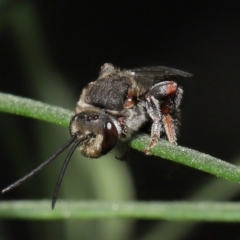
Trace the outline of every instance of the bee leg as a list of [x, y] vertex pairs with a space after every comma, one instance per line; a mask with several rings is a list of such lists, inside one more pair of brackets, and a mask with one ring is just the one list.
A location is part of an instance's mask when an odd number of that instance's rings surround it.
[[179, 123], [180, 113], [179, 107], [181, 100], [183, 92], [183, 90], [179, 87], [177, 87], [176, 83], [172, 82], [170, 82], [167, 87], [167, 91], [165, 92], [169, 93], [161, 100], [160, 108], [162, 113], [162, 121], [164, 128], [164, 130], [167, 136], [169, 142], [173, 144], [177, 144], [177, 132]]
[[171, 115], [171, 104], [169, 100], [169, 98], [161, 103], [161, 109], [163, 116], [162, 120], [165, 131], [169, 142], [175, 144], [177, 144], [177, 136], [175, 122]]
[[159, 140], [161, 131], [165, 132], [169, 141], [174, 144], [178, 144], [176, 142], [177, 138], [176, 137], [177, 125], [178, 121], [177, 120], [179, 113], [178, 107], [180, 103], [182, 94], [182, 89], [178, 87], [176, 83], [172, 81], [167, 81], [163, 82], [155, 83], [149, 91], [145, 96], [146, 100], [146, 108], [149, 115], [153, 121], [151, 131], [151, 140], [148, 147], [146, 148], [145, 153], [149, 155], [150, 154], [150, 150], [157, 142]]
[[121, 151], [121, 155], [119, 156], [115, 155], [115, 159], [122, 161], [126, 161], [127, 159], [127, 153], [129, 152], [129, 148], [128, 145], [121, 142], [119, 142], [118, 145], [119, 150]]
[[147, 94], [146, 97], [146, 105], [147, 111], [149, 115], [153, 121], [151, 128], [151, 140], [148, 146], [144, 151], [146, 155], [150, 155], [150, 149], [157, 143], [159, 138], [160, 138], [160, 134], [162, 126], [161, 120], [162, 118], [161, 110], [160, 109], [160, 105], [157, 99], [152, 96], [149, 94]]

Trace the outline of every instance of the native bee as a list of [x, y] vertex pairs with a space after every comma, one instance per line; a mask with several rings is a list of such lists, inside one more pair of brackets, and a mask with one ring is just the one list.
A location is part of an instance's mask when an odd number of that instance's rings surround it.
[[178, 129], [180, 112], [179, 107], [182, 97], [183, 91], [174, 80], [176, 76], [189, 77], [193, 76], [189, 73], [175, 69], [161, 66], [146, 67], [129, 70], [121, 70], [106, 62], [101, 68], [99, 75], [96, 81], [90, 82], [83, 90], [79, 100], [75, 109], [75, 114], [70, 121], [69, 126], [71, 138], [49, 158], [34, 170], [19, 180], [2, 190], [2, 194], [16, 187], [34, 175], [53, 160], [68, 147], [72, 145], [61, 169], [55, 189], [52, 201], [52, 208], [54, 208], [57, 198], [58, 192], [64, 173], [72, 155], [76, 148], [79, 148], [82, 154], [91, 158], [98, 158], [112, 150], [119, 140], [126, 141], [146, 126], [150, 127], [151, 139], [148, 146], [145, 150], [145, 154], [150, 154], [150, 149], [156, 144], [160, 137], [165, 135], [169, 142], [177, 145], [177, 133]]

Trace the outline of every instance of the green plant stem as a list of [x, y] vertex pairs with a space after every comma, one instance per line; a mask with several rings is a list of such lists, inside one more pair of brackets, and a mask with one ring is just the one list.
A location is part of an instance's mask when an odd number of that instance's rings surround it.
[[[211, 156], [194, 150], [179, 146], [171, 144], [166, 141], [162, 140], [151, 149], [151, 153], [156, 156], [173, 161], [198, 169], [229, 180], [231, 181], [240, 182], [240, 168], [234, 165], [218, 159]], [[24, 98], [15, 96], [8, 94], [0, 93], [0, 111], [24, 116], [46, 121], [64, 126], [68, 126], [72, 113], [71, 111], [60, 108], [29, 99]], [[135, 149], [140, 151], [144, 151], [150, 140], [148, 135], [138, 135], [129, 142], [129, 146]]]
[[[165, 140], [161, 140], [150, 151], [152, 155], [156, 156], [189, 166], [217, 176], [217, 177], [221, 177], [234, 182], [240, 182], [240, 168], [237, 166], [221, 160], [211, 156], [185, 147], [174, 145]], [[146, 148], [149, 142], [149, 137], [146, 135], [139, 135], [134, 137], [128, 145], [132, 148], [141, 151]]]
[[37, 101], [17, 96], [15, 96], [10, 94], [0, 93], [0, 111], [33, 118], [45, 121], [64, 126], [68, 126], [70, 118], [73, 114], [74, 113], [70, 111], [59, 107], [57, 107]]
[[158, 219], [180, 221], [217, 221], [240, 222], [240, 203], [201, 202], [121, 202], [117, 203], [86, 201], [88, 202], [78, 201], [75, 202], [71, 201], [59, 201], [55, 210], [53, 212], [50, 208], [49, 201], [45, 200], [46, 201], [21, 201], [1, 202], [0, 207], [0, 218], [16, 219], [47, 220], [76, 219], [92, 219], [123, 218], [127, 219], [131, 218], [138, 219]]

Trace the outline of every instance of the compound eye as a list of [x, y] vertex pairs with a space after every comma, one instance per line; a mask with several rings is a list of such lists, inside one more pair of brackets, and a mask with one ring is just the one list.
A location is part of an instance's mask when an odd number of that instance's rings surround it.
[[106, 154], [107, 153], [111, 150], [113, 149], [116, 144], [118, 140], [118, 132], [115, 126], [112, 121], [107, 121], [104, 127], [104, 135], [102, 145], [102, 154]]

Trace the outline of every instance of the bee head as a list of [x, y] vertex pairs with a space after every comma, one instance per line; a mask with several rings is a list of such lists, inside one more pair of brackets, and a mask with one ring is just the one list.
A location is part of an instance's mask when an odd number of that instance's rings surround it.
[[83, 155], [93, 158], [97, 158], [109, 152], [116, 144], [118, 140], [119, 133], [116, 125], [116, 121], [108, 115], [102, 112], [94, 111], [86, 111], [77, 114], [74, 116], [72, 118], [69, 125], [70, 133], [73, 137], [73, 135], [77, 134], [77, 138], [81, 138], [84, 136], [89, 135], [90, 137], [80, 143], [78, 147]]

